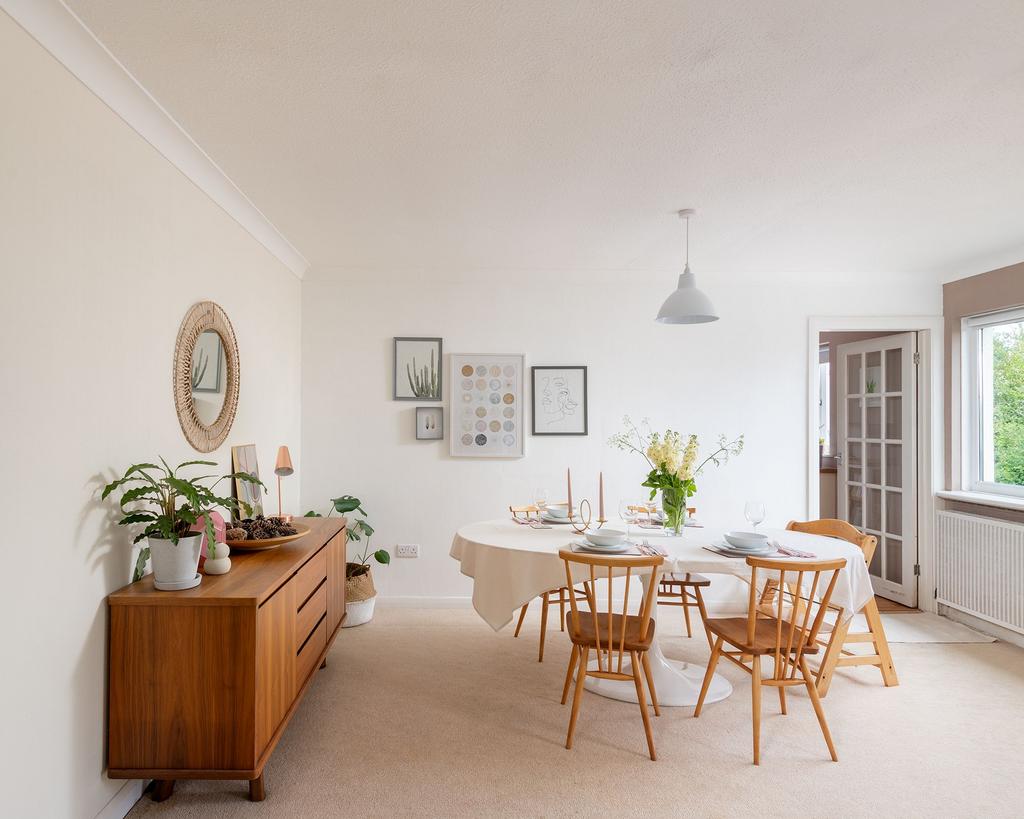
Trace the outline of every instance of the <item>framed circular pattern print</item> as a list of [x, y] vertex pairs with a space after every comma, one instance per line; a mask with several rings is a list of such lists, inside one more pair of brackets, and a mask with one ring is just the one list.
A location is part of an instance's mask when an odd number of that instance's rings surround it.
[[451, 427], [458, 432], [449, 436], [451, 455], [458, 457], [519, 458], [525, 455], [525, 435], [524, 380], [525, 360], [523, 354], [457, 354], [450, 355]]

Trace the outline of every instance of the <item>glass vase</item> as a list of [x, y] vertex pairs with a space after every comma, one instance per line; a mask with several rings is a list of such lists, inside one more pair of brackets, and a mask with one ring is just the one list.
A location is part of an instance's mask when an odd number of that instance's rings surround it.
[[665, 534], [675, 536], [681, 535], [686, 520], [687, 508], [687, 496], [682, 490], [665, 488], [662, 491], [662, 507], [664, 514], [664, 528]]

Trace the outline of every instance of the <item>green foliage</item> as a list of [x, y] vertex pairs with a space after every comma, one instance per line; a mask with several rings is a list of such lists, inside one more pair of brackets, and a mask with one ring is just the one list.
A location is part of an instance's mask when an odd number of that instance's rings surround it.
[[994, 478], [996, 482], [1021, 486], [1024, 482], [1024, 324], [1016, 324], [1012, 329], [996, 333], [993, 339], [993, 428], [995, 471]]
[[[214, 490], [221, 481], [236, 478], [243, 481], [263, 485], [255, 476], [242, 472], [222, 476], [208, 486], [205, 482], [216, 476], [205, 475], [191, 478], [181, 477], [178, 472], [186, 467], [201, 466], [217, 466], [214, 461], [194, 460], [183, 462], [173, 469], [160, 457], [160, 465], [149, 463], [135, 464], [128, 468], [122, 477], [106, 485], [100, 499], [106, 499], [114, 491], [121, 489], [119, 504], [125, 514], [117, 524], [126, 526], [145, 524], [143, 531], [134, 538], [135, 544], [146, 538], [168, 539], [177, 544], [180, 538], [188, 535], [192, 526], [205, 515], [205, 532], [211, 556], [215, 554], [215, 535], [213, 521], [209, 513], [218, 507], [234, 510], [239, 507], [235, 498], [218, 496]], [[149, 547], [144, 547], [140, 552], [135, 567], [133, 581], [141, 578], [150, 555]]]
[[409, 384], [414, 396], [418, 398], [439, 398], [438, 375], [436, 369], [435, 354], [431, 349], [429, 368], [425, 365], [417, 369], [415, 356], [411, 365], [406, 365]]
[[[363, 517], [353, 519], [346, 529], [349, 542], [360, 542], [365, 535], [366, 543], [361, 554], [357, 555], [355, 562], [364, 569], [368, 569], [371, 557], [381, 564], [386, 565], [390, 563], [391, 556], [386, 550], [380, 549], [370, 552], [370, 539], [374, 533], [374, 529], [366, 520], [366, 511], [362, 508], [360, 499], [350, 495], [345, 495], [331, 500], [332, 506], [327, 514], [328, 518], [334, 511], [341, 514], [357, 513]], [[304, 517], [324, 517], [319, 513], [312, 510], [306, 512]]]

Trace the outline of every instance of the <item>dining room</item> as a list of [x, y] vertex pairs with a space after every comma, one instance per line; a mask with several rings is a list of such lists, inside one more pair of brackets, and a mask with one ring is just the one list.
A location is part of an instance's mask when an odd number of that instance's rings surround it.
[[1017, 816], [1024, 742], [1024, 154], [1024, 10], [1016, 0], [833, 3], [348, 1], [0, 0], [0, 253], [5, 273], [6, 470], [1, 470], [13, 574], [0, 603], [12, 673], [2, 675], [0, 815], [45, 817], [624, 816]]

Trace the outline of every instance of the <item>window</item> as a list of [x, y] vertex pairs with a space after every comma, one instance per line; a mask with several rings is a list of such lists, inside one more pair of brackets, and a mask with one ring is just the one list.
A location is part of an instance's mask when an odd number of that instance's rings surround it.
[[819, 349], [818, 378], [819, 384], [819, 411], [818, 415], [819, 443], [825, 453], [831, 453], [830, 406], [830, 373], [829, 344], [820, 344]]
[[963, 319], [964, 364], [963, 395], [965, 488], [976, 491], [1024, 496], [1024, 310], [1014, 310]]

